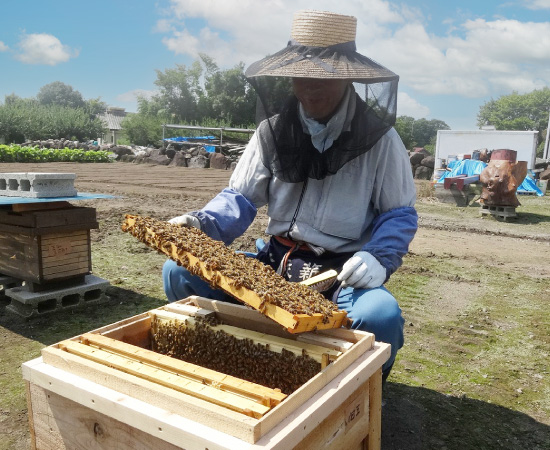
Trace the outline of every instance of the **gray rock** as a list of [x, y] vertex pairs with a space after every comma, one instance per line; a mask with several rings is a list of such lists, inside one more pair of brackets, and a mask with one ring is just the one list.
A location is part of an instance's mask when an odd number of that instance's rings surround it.
[[424, 159], [426, 155], [420, 152], [412, 152], [409, 158], [412, 166], [420, 164], [423, 159]]
[[433, 173], [433, 169], [430, 168], [425, 166], [419, 165], [421, 166], [418, 166], [414, 174], [415, 179], [426, 180], [430, 180]]
[[189, 159], [188, 162], [188, 167], [193, 168], [208, 168], [209, 164], [209, 159], [206, 157], [202, 155], [197, 155], [199, 156], [194, 156]]
[[176, 152], [169, 165], [172, 166], [183, 167], [187, 167], [188, 165], [188, 159], [184, 153], [180, 151], [181, 152]]
[[421, 160], [420, 165], [431, 168], [432, 170], [435, 166], [435, 157], [431, 155], [429, 156], [427, 156]]
[[162, 155], [158, 154], [156, 155], [152, 155], [145, 159], [145, 162], [149, 164], [161, 165], [165, 165], [166, 166], [170, 164], [171, 160], [165, 155]]
[[211, 153], [209, 158], [210, 162], [210, 168], [226, 170], [228, 166], [229, 161], [227, 157], [220, 153]]
[[211, 154], [206, 150], [204, 146], [200, 146], [198, 149], [198, 154], [209, 158]]

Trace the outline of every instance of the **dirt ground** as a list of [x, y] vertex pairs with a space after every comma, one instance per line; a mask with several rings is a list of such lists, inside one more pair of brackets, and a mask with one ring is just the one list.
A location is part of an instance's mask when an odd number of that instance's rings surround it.
[[[103, 164], [49, 163], [45, 164], [0, 164], [0, 172], [68, 172], [77, 174], [76, 186], [79, 192], [94, 192], [118, 196], [114, 199], [87, 201], [81, 203], [97, 208], [101, 228], [96, 239], [101, 239], [102, 233], [117, 233], [121, 218], [126, 213], [136, 213], [164, 219], [201, 207], [227, 184], [230, 175], [228, 171], [140, 165], [124, 163]], [[519, 227], [494, 220], [482, 220], [476, 215], [443, 216], [434, 211], [433, 200], [422, 198], [419, 202], [420, 227], [410, 249], [412, 257], [450, 259], [457, 261], [464, 272], [475, 272], [477, 266], [491, 267], [520, 276], [532, 277], [544, 280], [550, 278], [550, 233], [538, 226]], [[424, 388], [408, 386], [397, 372], [397, 383], [390, 376], [383, 415], [383, 449], [456, 448], [443, 442], [439, 446], [426, 437], [428, 422], [424, 416], [428, 413], [415, 400]], [[429, 315], [440, 316], [442, 322], [452, 316], [460, 316], [467, 309], [469, 300], [479, 293], [480, 287], [458, 277], [438, 283], [434, 280], [430, 288], [439, 301], [431, 305]], [[261, 210], [254, 224], [233, 246], [237, 249], [252, 249], [255, 238], [263, 236], [266, 220], [265, 211]], [[16, 428], [23, 440], [28, 438], [26, 418], [23, 411], [19, 417], [5, 423], [0, 417], [0, 432], [6, 432], [6, 424]], [[534, 419], [546, 425], [536, 428], [537, 433], [550, 437], [550, 418], [544, 414], [533, 414]], [[441, 399], [434, 390], [426, 391], [427, 401], [438, 403]], [[543, 284], [545, 295], [550, 298], [548, 285]], [[461, 407], [459, 399], [451, 404], [452, 408]], [[11, 334], [3, 333], [3, 346]], [[493, 448], [511, 448], [504, 444]], [[550, 448], [543, 446], [531, 448]]]

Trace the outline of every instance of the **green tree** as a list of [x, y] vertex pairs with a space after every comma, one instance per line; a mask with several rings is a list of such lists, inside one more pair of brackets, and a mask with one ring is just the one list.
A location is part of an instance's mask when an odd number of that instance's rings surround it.
[[253, 123], [255, 113], [256, 97], [253, 91], [248, 84], [244, 75], [244, 64], [240, 63], [231, 69], [207, 73], [205, 81], [205, 95], [202, 99], [204, 117], [215, 118], [236, 125], [240, 125]]
[[64, 138], [69, 139], [76, 139], [82, 141], [96, 138], [104, 133], [104, 124], [95, 117], [90, 116], [84, 108], [72, 108], [56, 105], [44, 105], [24, 99], [15, 103], [0, 106], [0, 137], [4, 138], [7, 143], [21, 143], [27, 140], [36, 140]]
[[193, 121], [197, 119], [197, 106], [198, 100], [202, 94], [200, 83], [200, 78], [202, 74], [202, 69], [199, 62], [195, 61], [190, 69], [183, 65], [176, 65], [176, 68], [165, 69], [164, 71], [156, 70], [157, 76], [155, 84], [159, 89], [158, 102], [163, 105], [166, 112], [174, 118], [174, 121]]
[[423, 118], [417, 120], [410, 116], [399, 116], [396, 120], [395, 128], [407, 149], [411, 149], [414, 147], [426, 147], [434, 144], [436, 139], [438, 130], [449, 130], [450, 128], [445, 122], [437, 119], [428, 120]]
[[413, 137], [414, 125], [415, 119], [410, 116], [398, 116], [396, 120], [394, 127], [401, 138], [405, 147], [410, 150], [417, 145]]
[[158, 145], [162, 138], [162, 126], [165, 122], [161, 117], [150, 115], [141, 114], [132, 114], [125, 117], [121, 125], [127, 138], [132, 144], [145, 146], [150, 145]]
[[57, 105], [72, 108], [83, 108], [87, 105], [80, 92], [73, 89], [71, 86], [59, 81], [56, 81], [41, 87], [37, 95], [38, 102], [43, 105]]
[[544, 140], [548, 123], [550, 104], [550, 88], [546, 87], [526, 94], [518, 94], [516, 91], [508, 95], [502, 96], [495, 100], [491, 100], [482, 105], [477, 116], [477, 126], [493, 125], [498, 130], [538, 130], [538, 144]]
[[418, 147], [424, 147], [435, 142], [438, 130], [449, 130], [450, 128], [445, 122], [437, 119], [428, 120], [424, 118], [414, 121], [413, 137]]

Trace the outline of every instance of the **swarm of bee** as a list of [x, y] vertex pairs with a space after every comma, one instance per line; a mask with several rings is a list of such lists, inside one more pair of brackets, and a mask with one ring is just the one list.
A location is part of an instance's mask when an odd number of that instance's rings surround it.
[[270, 351], [266, 345], [254, 343], [251, 339], [239, 339], [221, 330], [214, 330], [209, 326], [217, 324], [207, 320], [196, 318], [194, 326], [190, 327], [186, 323], [162, 320], [155, 317], [152, 323], [151, 334], [152, 350], [173, 357], [274, 389], [279, 389], [284, 393], [289, 395], [314, 376], [321, 371], [321, 364], [309, 356], [305, 355], [297, 356], [293, 353], [283, 348], [282, 353]]
[[[244, 289], [255, 292], [262, 300], [259, 309], [262, 313], [267, 304], [273, 304], [293, 314], [322, 314], [324, 323], [328, 323], [330, 317], [338, 310], [337, 306], [318, 292], [298, 283], [290, 283], [268, 266], [255, 259], [237, 253], [225, 246], [222, 242], [214, 240], [195, 227], [182, 227], [147, 217], [126, 215], [127, 220], [121, 228], [130, 233], [147, 245], [169, 256], [192, 273], [204, 279], [214, 288], [218, 288], [222, 277], [229, 281], [230, 286], [238, 290]], [[192, 255], [204, 264], [206, 268], [215, 274], [209, 279], [205, 277], [199, 264], [190, 262], [187, 253]], [[172, 245], [176, 245], [178, 256], [176, 260], [173, 255]], [[132, 225], [127, 224], [129, 217], [136, 222]], [[233, 291], [227, 293], [234, 295]]]

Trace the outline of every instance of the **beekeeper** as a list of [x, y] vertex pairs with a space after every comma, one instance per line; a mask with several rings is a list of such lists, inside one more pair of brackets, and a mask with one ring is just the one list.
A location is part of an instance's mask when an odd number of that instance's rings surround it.
[[[339, 271], [337, 282], [323, 294], [348, 313], [354, 328], [374, 333], [377, 340], [391, 344], [391, 357], [383, 366], [383, 379], [388, 376], [399, 348], [403, 345], [403, 318], [397, 301], [383, 285], [400, 266], [417, 229], [417, 214], [414, 208], [416, 193], [407, 151], [393, 126], [395, 122], [398, 75], [355, 51], [356, 17], [309, 10], [295, 13], [290, 40], [284, 49], [251, 65], [244, 73], [258, 95], [261, 121], [238, 163], [227, 187], [203, 208], [171, 219], [172, 223], [199, 228], [211, 237], [229, 245], [246, 231], [262, 206], [267, 205], [269, 220], [266, 232], [270, 237], [267, 243], [259, 242], [256, 257], [276, 270], [292, 283], [331, 269]], [[172, 301], [196, 295], [223, 300], [229, 299], [223, 292], [212, 290], [208, 284], [169, 259], [162, 270], [166, 296]], [[289, 88], [289, 99], [285, 103], [275, 92], [283, 92]]]

